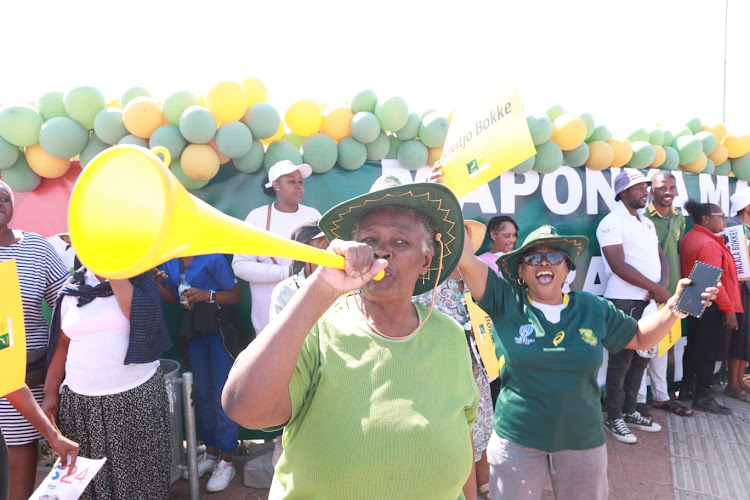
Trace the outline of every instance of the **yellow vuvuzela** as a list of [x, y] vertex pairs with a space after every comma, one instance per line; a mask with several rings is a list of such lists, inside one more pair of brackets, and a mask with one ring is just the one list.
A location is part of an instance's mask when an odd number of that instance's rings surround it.
[[[249, 226], [240, 220], [225, 214], [187, 192], [166, 166], [170, 161], [169, 151], [160, 146], [151, 151], [137, 146], [122, 145], [107, 149], [91, 161], [77, 180], [71, 195], [68, 217], [70, 235], [76, 252], [82, 263], [99, 276], [116, 279], [130, 278], [173, 258], [214, 253], [259, 255], [281, 257], [313, 263], [327, 267], [344, 269], [344, 257], [278, 236], [262, 229]], [[164, 163], [155, 153], [165, 155]], [[375, 278], [382, 279], [383, 270]]]

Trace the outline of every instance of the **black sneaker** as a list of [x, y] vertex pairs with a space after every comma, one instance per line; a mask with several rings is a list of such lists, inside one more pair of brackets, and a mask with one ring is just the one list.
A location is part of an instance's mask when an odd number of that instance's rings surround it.
[[661, 430], [661, 426], [650, 418], [645, 417], [637, 411], [630, 414], [626, 414], [624, 417], [624, 422], [628, 425], [647, 432], [658, 432]]
[[617, 419], [607, 419], [604, 424], [606, 429], [611, 433], [616, 440], [625, 443], [637, 443], [637, 438], [630, 430], [622, 417]]

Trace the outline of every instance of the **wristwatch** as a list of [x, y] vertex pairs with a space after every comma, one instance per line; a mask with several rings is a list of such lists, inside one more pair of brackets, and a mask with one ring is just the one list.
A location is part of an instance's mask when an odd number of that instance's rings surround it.
[[210, 293], [209, 298], [207, 302], [210, 303], [215, 303], [216, 299], [216, 291], [212, 290], [209, 290]]

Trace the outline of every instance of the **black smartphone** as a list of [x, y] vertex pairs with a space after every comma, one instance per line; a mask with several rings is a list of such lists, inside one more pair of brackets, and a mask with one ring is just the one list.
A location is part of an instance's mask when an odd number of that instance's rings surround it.
[[689, 314], [697, 318], [701, 317], [706, 307], [701, 303], [703, 299], [701, 295], [707, 287], [715, 286], [720, 279], [723, 273], [723, 269], [705, 263], [700, 261], [696, 261], [689, 276], [691, 280], [691, 284], [684, 288], [675, 307], [679, 310]]

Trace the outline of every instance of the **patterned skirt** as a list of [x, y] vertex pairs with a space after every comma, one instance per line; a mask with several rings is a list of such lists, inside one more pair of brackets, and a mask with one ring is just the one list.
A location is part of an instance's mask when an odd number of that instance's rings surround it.
[[93, 459], [107, 458], [107, 462], [85, 490], [82, 499], [99, 500], [107, 499], [148, 500], [168, 499], [170, 490], [171, 424], [168, 401], [162, 370], [158, 369], [154, 376], [139, 386], [117, 394], [98, 396], [87, 396], [76, 393], [64, 386], [61, 396], [59, 416], [61, 433], [80, 444], [80, 456]]
[[473, 427], [473, 435], [475, 450], [475, 462], [481, 458], [482, 453], [487, 447], [492, 433], [493, 419], [494, 414], [491, 397], [490, 385], [488, 377], [483, 367], [472, 358], [473, 373], [479, 393], [479, 401], [477, 417]]

